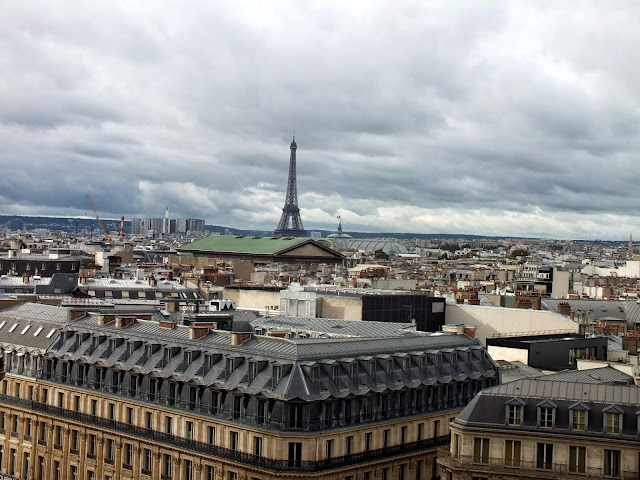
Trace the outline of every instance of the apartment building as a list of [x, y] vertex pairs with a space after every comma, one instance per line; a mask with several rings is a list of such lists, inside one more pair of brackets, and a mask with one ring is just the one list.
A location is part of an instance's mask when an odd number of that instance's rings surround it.
[[464, 479], [485, 480], [497, 478], [504, 479], [605, 479], [639, 479], [640, 445], [637, 440], [640, 433], [640, 390], [636, 386], [548, 380], [538, 377], [534, 379], [518, 380], [488, 389], [480, 393], [451, 424], [452, 439], [450, 447], [439, 455], [438, 461], [444, 470], [444, 479], [453, 480]]
[[[7, 322], [0, 330], [4, 377], [0, 382], [0, 472], [10, 478], [49, 480], [258, 480], [296, 478], [341, 479], [431, 479], [440, 475], [436, 461], [437, 448], [449, 443], [449, 422], [482, 388], [498, 384], [497, 368], [478, 341], [457, 334], [392, 331], [387, 323], [378, 332], [370, 321], [365, 335], [350, 334], [340, 338], [283, 338], [285, 331], [260, 336], [261, 331], [229, 332], [215, 330], [213, 323], [143, 320], [131, 315], [103, 315], [91, 313], [61, 325], [52, 321], [35, 336], [35, 324], [22, 334], [29, 321]], [[336, 320], [329, 328], [339, 333], [342, 322]], [[1, 335], [6, 328], [13, 329], [9, 338]]]

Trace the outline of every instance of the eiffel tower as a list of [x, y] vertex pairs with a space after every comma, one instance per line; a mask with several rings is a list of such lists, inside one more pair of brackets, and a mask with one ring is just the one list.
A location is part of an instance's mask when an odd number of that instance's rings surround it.
[[306, 237], [307, 233], [304, 229], [300, 215], [300, 211], [298, 206], [297, 193], [296, 164], [296, 152], [297, 146], [294, 135], [290, 148], [291, 151], [290, 160], [288, 182], [285, 203], [280, 221], [276, 229], [273, 233], [274, 237]]

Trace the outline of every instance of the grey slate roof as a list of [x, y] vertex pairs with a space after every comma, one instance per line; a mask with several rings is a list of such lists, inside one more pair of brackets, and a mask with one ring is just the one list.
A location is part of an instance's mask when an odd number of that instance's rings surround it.
[[[47, 356], [149, 375], [230, 389], [282, 398], [301, 396], [312, 398], [332, 396], [338, 397], [372, 391], [394, 390], [459, 380], [491, 378], [496, 375], [495, 366], [479, 342], [464, 336], [450, 333], [398, 332], [392, 336], [387, 330], [378, 330], [379, 336], [364, 337], [288, 339], [254, 334], [241, 345], [231, 346], [231, 332], [214, 331], [199, 339], [189, 340], [189, 326], [177, 324], [173, 329], [161, 328], [156, 321], [138, 320], [124, 328], [116, 327], [115, 322], [98, 326], [98, 315], [90, 314], [68, 324], [61, 337], [48, 351]], [[246, 381], [249, 361], [264, 365], [254, 380]], [[310, 379], [312, 366], [319, 366], [325, 389]], [[283, 370], [282, 381], [276, 385], [270, 385], [274, 368], [279, 365]], [[372, 376], [365, 373], [365, 368], [370, 360], [378, 364], [377, 372]], [[163, 362], [163, 348], [175, 349], [175, 354], [169, 362]], [[226, 373], [226, 359], [237, 359], [240, 366]], [[354, 377], [347, 373], [354, 362], [360, 365], [360, 376]], [[216, 358], [209, 370], [196, 375], [204, 367], [205, 357]], [[336, 383], [332, 366], [338, 366], [342, 380]], [[439, 354], [443, 357], [442, 367], [435, 366], [433, 356]], [[418, 365], [418, 356], [431, 358], [431, 364]], [[161, 346], [148, 358], [145, 346]], [[401, 366], [403, 359], [409, 357], [411, 373]], [[127, 352], [127, 342], [139, 342], [132, 352]], [[99, 337], [108, 338], [96, 347], [92, 342]], [[196, 352], [189, 362], [183, 353]], [[385, 370], [388, 360], [392, 361], [391, 371]], [[451, 356], [459, 360], [452, 364]], [[360, 325], [368, 322], [352, 322]]]
[[497, 362], [500, 370], [501, 383], [505, 383], [526, 378], [534, 378], [544, 375], [542, 371], [533, 367], [531, 367], [519, 361], [510, 362], [498, 360]]
[[558, 312], [557, 308], [559, 303], [564, 302], [568, 302], [571, 310], [575, 314], [581, 313], [585, 316], [588, 311], [592, 320], [598, 320], [608, 317], [623, 320], [627, 320], [627, 314], [625, 308], [627, 302], [616, 300], [598, 300], [592, 299], [568, 300], [543, 298], [541, 301], [541, 309]]
[[[523, 435], [527, 432], [535, 432], [550, 436], [556, 434], [586, 435], [590, 438], [599, 437], [628, 440], [637, 443], [638, 433], [638, 405], [640, 405], [640, 388], [633, 385], [609, 385], [575, 382], [555, 381], [542, 378], [520, 380], [485, 389], [472, 400], [455, 419], [454, 423], [463, 426], [509, 430], [518, 435]], [[604, 413], [614, 407], [623, 413], [622, 432], [615, 434], [605, 433]], [[537, 409], [544, 401], [556, 407], [554, 428], [543, 429], [538, 424]], [[508, 425], [505, 416], [506, 404], [516, 400], [524, 407], [522, 425]], [[572, 408], [587, 409], [588, 413], [587, 427], [585, 431], [572, 430], [570, 426], [570, 412]]]
[[59, 331], [67, 322], [68, 309], [62, 307], [33, 303], [23, 303], [0, 311], [0, 347], [6, 350], [19, 350], [24, 347], [45, 350], [56, 340]]
[[323, 334], [333, 337], [369, 337], [373, 338], [391, 336], [416, 331], [415, 325], [404, 323], [365, 321], [355, 321], [335, 319], [294, 317], [290, 316], [275, 316], [273, 317], [260, 317], [250, 322], [253, 328], [259, 327], [268, 330], [314, 333], [319, 335]]
[[636, 385], [633, 377], [610, 366], [605, 367], [583, 370], [567, 370], [548, 375], [544, 377], [545, 380], [586, 383], [595, 384], [619, 384]]

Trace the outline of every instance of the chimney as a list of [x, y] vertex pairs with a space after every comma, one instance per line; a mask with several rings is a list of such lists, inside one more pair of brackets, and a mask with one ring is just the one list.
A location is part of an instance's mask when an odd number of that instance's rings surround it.
[[252, 334], [248, 332], [231, 332], [231, 346], [239, 346], [243, 344], [252, 337]]
[[175, 323], [171, 321], [170, 321], [162, 320], [164, 321], [160, 321], [158, 325], [161, 328], [170, 329], [174, 329], [175, 327]]
[[268, 336], [282, 338], [286, 338], [287, 334], [287, 332], [283, 331], [269, 331], [267, 335]]
[[24, 284], [28, 284], [29, 282], [30, 276], [28, 272], [24, 272], [22, 276], [22, 279]]
[[67, 312], [67, 321], [73, 321], [83, 317], [86, 316], [86, 312], [83, 310], [79, 310], [69, 309]]
[[570, 316], [571, 312], [571, 310], [570, 306], [568, 302], [559, 302], [557, 307], [558, 311], [558, 313], [566, 316]]
[[474, 326], [464, 326], [463, 333], [468, 337], [472, 339], [475, 339], [476, 337], [476, 327]]
[[98, 324], [99, 326], [103, 326], [108, 324], [114, 322], [116, 316], [113, 314], [99, 314], [98, 317]]
[[196, 340], [201, 338], [207, 335], [212, 330], [217, 329], [217, 322], [199, 322], [195, 323], [192, 323], [189, 329], [189, 340]]
[[135, 317], [131, 316], [117, 316], [115, 320], [115, 324], [116, 328], [125, 328], [135, 322]]

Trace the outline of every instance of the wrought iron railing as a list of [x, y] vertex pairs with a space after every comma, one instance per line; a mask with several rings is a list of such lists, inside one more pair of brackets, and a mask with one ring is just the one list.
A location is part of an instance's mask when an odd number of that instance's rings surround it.
[[289, 470], [309, 472], [323, 471], [403, 455], [440, 447], [450, 442], [450, 436], [441, 436], [383, 448], [356, 453], [349, 455], [327, 459], [311, 461], [299, 461], [291, 462], [285, 459], [272, 459], [189, 439], [158, 431], [137, 426], [122, 422], [49, 405], [31, 400], [0, 394], [0, 403], [20, 406], [33, 411], [40, 412], [68, 420], [107, 429], [119, 433], [134, 436], [146, 441], [160, 443], [170, 446], [181, 447], [195, 452], [241, 463], [251, 466], [277, 471]]
[[638, 480], [638, 472], [626, 471], [614, 467], [609, 469], [584, 465], [577, 465], [571, 466], [567, 463], [562, 464], [545, 462], [529, 461], [516, 459], [512, 460], [513, 465], [506, 465], [504, 458], [490, 458], [485, 462], [475, 461], [472, 456], [463, 455], [458, 458], [453, 457], [448, 449], [439, 449], [438, 454], [438, 462], [453, 470], [462, 469], [469, 472], [506, 473], [513, 476], [517, 475], [523, 478], [534, 478], [538, 479], [551, 478], [557, 478], [561, 476], [576, 477], [591, 479], [609, 479]]

